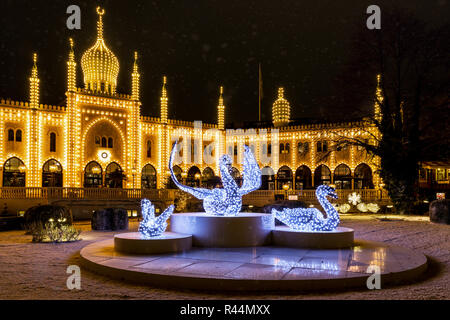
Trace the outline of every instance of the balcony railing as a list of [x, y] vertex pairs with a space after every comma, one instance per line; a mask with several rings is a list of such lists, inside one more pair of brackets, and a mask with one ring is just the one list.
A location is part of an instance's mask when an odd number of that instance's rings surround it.
[[109, 188], [58, 188], [24, 187], [4, 187], [0, 189], [0, 199], [59, 199], [76, 200], [80, 199], [97, 200], [128, 200], [146, 198], [156, 200], [173, 200], [175, 190], [155, 189], [131, 189]]
[[[61, 199], [74, 200], [139, 200], [143, 198], [147, 198], [151, 200], [174, 201], [176, 194], [180, 190], [172, 189], [131, 189], [109, 188], [54, 188], [32, 187], [2, 187], [0, 190], [0, 199], [38, 199], [57, 200]], [[258, 205], [271, 202], [275, 200], [275, 195], [297, 195], [298, 199], [307, 202], [316, 202], [315, 190], [291, 190], [287, 191], [279, 190], [258, 190], [243, 196], [243, 203]], [[349, 190], [337, 189], [338, 203], [347, 202], [349, 194], [355, 192], [361, 196], [361, 201], [365, 202], [390, 201], [386, 190], [373, 189]]]

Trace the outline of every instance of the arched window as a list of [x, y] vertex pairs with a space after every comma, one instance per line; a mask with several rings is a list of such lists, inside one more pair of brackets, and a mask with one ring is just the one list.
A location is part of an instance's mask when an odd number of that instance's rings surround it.
[[209, 188], [215, 188], [219, 181], [220, 183], [219, 179], [216, 179], [214, 172], [211, 168], [207, 167], [203, 170], [202, 178], [203, 182], [203, 186]]
[[363, 163], [358, 165], [355, 169], [354, 174], [354, 188], [357, 189], [373, 189], [374, 187], [373, 182], [372, 171], [370, 167], [366, 164]]
[[262, 180], [261, 189], [264, 190], [274, 190], [275, 188], [275, 175], [274, 171], [271, 167], [265, 166], [267, 167], [262, 168]]
[[57, 161], [53, 159], [51, 159], [44, 163], [42, 174], [42, 186], [45, 187], [62, 187], [63, 185], [63, 172], [61, 164]]
[[3, 187], [25, 187], [25, 172], [26, 168], [24, 164], [20, 159], [16, 157], [12, 157], [6, 161], [3, 167]]
[[298, 147], [298, 153], [302, 155], [307, 154], [307, 153], [309, 150], [309, 143], [307, 142], [298, 142], [297, 149]]
[[328, 144], [327, 141], [318, 141], [317, 144], [317, 152], [327, 152], [328, 148]]
[[147, 148], [146, 152], [147, 158], [151, 158], [152, 150], [151, 144], [151, 140], [147, 140]]
[[56, 133], [52, 132], [51, 134], [50, 132], [50, 152], [56, 152]]
[[314, 183], [315, 187], [316, 187], [323, 184], [327, 184], [327, 185], [331, 183], [331, 172], [329, 168], [325, 165], [321, 165], [317, 167], [314, 173]]
[[147, 189], [156, 189], [157, 187], [157, 174], [156, 169], [150, 164], [146, 164], [142, 170], [141, 181], [141, 187]]
[[279, 148], [279, 152], [280, 154], [284, 153], [284, 144], [282, 143], [280, 143]]
[[99, 136], [95, 136], [94, 140], [95, 144], [96, 145], [100, 146], [101, 144], [101, 138]]
[[346, 165], [345, 164], [341, 164], [336, 167], [336, 168], [334, 172], [334, 185], [335, 183], [337, 189], [351, 189], [352, 183], [351, 184], [352, 179], [351, 172], [350, 168]]
[[100, 187], [102, 186], [102, 169], [100, 165], [96, 161], [92, 161], [87, 164], [85, 168], [84, 179], [84, 186], [85, 188]]
[[101, 140], [101, 146], [102, 148], [106, 148], [107, 146], [107, 141], [106, 137], [102, 137]]
[[312, 187], [312, 175], [311, 171], [307, 166], [303, 165], [298, 168], [297, 169], [295, 173], [295, 188], [296, 190], [300, 190], [307, 189]]
[[20, 129], [19, 128], [16, 132], [16, 139], [15, 137], [16, 142], [21, 142], [22, 140], [22, 130]]
[[268, 144], [267, 149], [267, 154], [270, 155], [271, 155], [272, 152], [272, 148], [271, 144]]
[[8, 141], [14, 141], [14, 131], [13, 129], [9, 129], [8, 132]]
[[124, 175], [122, 170], [119, 164], [112, 162], [106, 168], [105, 173], [105, 186], [109, 188], [122, 188], [123, 186]]
[[109, 137], [108, 140], [108, 148], [113, 148], [113, 138]]
[[201, 173], [199, 168], [197, 166], [193, 166], [188, 170], [186, 183], [190, 186], [199, 186], [201, 177]]
[[279, 190], [283, 190], [283, 185], [287, 184], [288, 185], [291, 190], [293, 186], [292, 187], [293, 180], [292, 182], [293, 175], [292, 171], [289, 167], [285, 166], [283, 166], [278, 170], [277, 175], [277, 189]]
[[288, 143], [286, 143], [285, 148], [285, 153], [289, 154], [290, 152], [290, 144]]

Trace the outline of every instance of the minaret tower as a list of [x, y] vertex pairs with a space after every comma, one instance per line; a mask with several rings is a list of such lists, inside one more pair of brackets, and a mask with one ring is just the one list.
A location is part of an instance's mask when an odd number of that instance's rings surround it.
[[380, 104], [382, 103], [384, 98], [382, 93], [381, 82], [381, 74], [378, 74], [377, 76], [377, 80], [376, 97], [374, 107], [374, 117], [377, 122], [381, 122], [382, 116], [381, 108]]
[[220, 89], [220, 93], [219, 100], [217, 108], [218, 108], [218, 126], [219, 130], [224, 130], [225, 128], [225, 109], [223, 97], [223, 86], [221, 86]]
[[69, 38], [70, 47], [69, 58], [68, 62], [67, 63], [67, 75], [68, 79], [67, 80], [68, 85], [67, 90], [70, 91], [76, 91], [76, 65], [73, 48], [74, 44], [72, 38]]
[[31, 76], [29, 80], [30, 80], [30, 107], [33, 109], [37, 109], [39, 105], [39, 91], [40, 93], [39, 87], [39, 83], [40, 81], [38, 77], [37, 60], [37, 55], [35, 52], [33, 55], [33, 64]]
[[168, 122], [168, 99], [166, 86], [167, 80], [166, 76], [164, 76], [163, 79], [163, 83], [162, 92], [160, 100], [161, 121], [163, 124], [167, 124]]
[[168, 152], [169, 148], [168, 143], [169, 139], [168, 120], [168, 98], [166, 86], [167, 82], [167, 77], [163, 75], [163, 83], [161, 95], [160, 100], [161, 124], [159, 137], [160, 141], [159, 165], [161, 174], [160, 176], [161, 178], [158, 182], [158, 188], [163, 188], [167, 179], [168, 175], [167, 173], [169, 169], [167, 165], [168, 161]]
[[37, 110], [39, 107], [39, 82], [37, 64], [37, 54], [33, 53], [33, 65], [30, 80], [30, 107], [28, 119], [27, 141], [28, 147], [27, 172], [26, 187], [40, 187], [40, 179], [41, 177], [39, 168], [40, 164], [40, 154], [39, 150], [40, 142], [40, 118]]
[[278, 90], [278, 98], [274, 103], [272, 109], [272, 117], [274, 126], [277, 127], [283, 126], [288, 124], [290, 120], [290, 105], [288, 101], [284, 98], [284, 89], [285, 88], [281, 87]]
[[132, 100], [134, 100], [138, 101], [139, 99], [140, 73], [139, 75], [137, 63], [138, 55], [136, 51], [134, 54], [134, 63], [132, 77]]

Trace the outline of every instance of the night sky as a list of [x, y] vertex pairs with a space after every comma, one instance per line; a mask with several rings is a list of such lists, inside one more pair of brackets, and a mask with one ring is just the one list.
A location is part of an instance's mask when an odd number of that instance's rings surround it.
[[[41, 81], [41, 103], [64, 105], [66, 85], [66, 63], [68, 56], [68, 37], [74, 37], [78, 76], [78, 86], [83, 86], [80, 62], [82, 53], [94, 44], [96, 37], [96, 4], [105, 7], [104, 23], [106, 44], [119, 59], [120, 68], [117, 92], [131, 93], [131, 74], [134, 50], [138, 51], [140, 59], [142, 114], [159, 117], [159, 98], [163, 75], [168, 75], [169, 105], [169, 117], [182, 120], [202, 120], [206, 122], [216, 122], [218, 91], [219, 85], [224, 85], [227, 123], [245, 120], [258, 120], [258, 63], [262, 65], [264, 95], [263, 106], [263, 120], [270, 120], [272, 103], [276, 97], [277, 87], [284, 86], [287, 98], [292, 104], [292, 118], [319, 118], [331, 115], [341, 116], [346, 113], [334, 106], [332, 97], [336, 95], [336, 77], [343, 72], [348, 59], [352, 39], [360, 28], [365, 28], [367, 15], [365, 11], [368, 5], [376, 4], [386, 11], [391, 3], [434, 25], [439, 25], [448, 19], [450, 4], [448, 0], [404, 0], [388, 1], [356, 0], [352, 1], [320, 0], [309, 1], [293, 0], [200, 0], [128, 1], [1, 0], [0, 61], [0, 97], [28, 101], [28, 81], [32, 64], [32, 52], [38, 52], [38, 64]], [[75, 3], [81, 7], [81, 30], [67, 30], [66, 25], [66, 7]], [[365, 109], [360, 105], [348, 106], [349, 110]]]

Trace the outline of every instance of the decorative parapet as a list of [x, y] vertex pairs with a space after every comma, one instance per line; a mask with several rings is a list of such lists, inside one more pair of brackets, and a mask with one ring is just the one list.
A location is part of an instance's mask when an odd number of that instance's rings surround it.
[[[25, 107], [29, 107], [29, 102], [19, 101], [0, 99], [0, 104], [1, 106], [20, 107], [24, 108]], [[64, 106], [59, 106], [43, 104], [39, 104], [39, 109], [41, 109], [51, 111], [57, 111], [62, 112], [66, 111], [66, 107]]]

